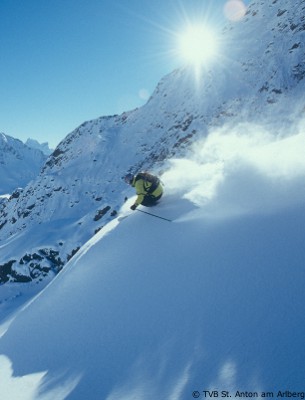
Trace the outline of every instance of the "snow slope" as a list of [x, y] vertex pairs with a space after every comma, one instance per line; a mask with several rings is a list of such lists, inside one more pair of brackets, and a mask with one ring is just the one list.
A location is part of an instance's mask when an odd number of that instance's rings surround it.
[[[117, 400], [182, 400], [211, 397], [204, 390], [225, 391], [232, 398], [246, 398], [248, 393], [269, 392], [269, 397], [304, 399], [304, 289], [305, 157], [304, 88], [303, 15], [304, 1], [273, 0], [253, 2], [245, 19], [238, 27], [230, 27], [227, 36], [236, 47], [228, 46], [227, 51], [232, 53], [231, 64], [220, 64], [211, 72], [207, 72], [199, 92], [194, 92], [188, 70], [179, 70], [163, 79], [150, 100], [143, 108], [118, 116], [98, 119], [84, 124], [68, 136], [49, 158], [40, 176], [9, 202], [1, 217], [1, 256], [4, 262], [15, 260], [15, 273], [33, 280], [30, 284], [14, 286], [10, 283], [1, 286], [0, 400]], [[125, 188], [120, 178], [125, 171], [153, 165], [161, 171], [166, 193], [159, 205], [150, 211], [175, 221], [169, 222], [129, 209], [132, 198], [119, 210], [125, 195], [132, 196], [134, 192]], [[43, 272], [51, 279], [53, 270], [39, 257], [59, 262], [76, 246], [83, 245], [66, 266], [39, 295], [23, 307], [23, 302], [46, 284], [47, 280], [39, 281]], [[120, 211], [108, 224], [111, 209]], [[7, 264], [4, 278], [12, 277]], [[36, 277], [37, 259], [41, 265]]]
[[[129, 209], [132, 199], [124, 206], [119, 215], [86, 244], [40, 295], [2, 324], [0, 344], [0, 396], [2, 400], [20, 399], [129, 400], [185, 400], [204, 396], [203, 390], [226, 391], [233, 398], [240, 398], [236, 391], [261, 393], [272, 392], [277, 398], [289, 398], [289, 390], [299, 399], [304, 393], [305, 356], [304, 337], [304, 311], [305, 257], [304, 234], [305, 214], [303, 185], [305, 173], [305, 165], [299, 163], [304, 134], [292, 138], [260, 142], [255, 148], [244, 146], [244, 151], [255, 151], [251, 166], [241, 151], [225, 161], [222, 180], [218, 181], [219, 170], [210, 168], [215, 184], [208, 195], [201, 179], [182, 180], [190, 170], [199, 176], [207, 166], [199, 163], [198, 151], [196, 167], [193, 160], [174, 160], [163, 177], [167, 194], [157, 207], [148, 210], [175, 222], [167, 222]], [[263, 163], [262, 153], [269, 157], [275, 146], [278, 154], [276, 175], [270, 175], [269, 162]], [[260, 205], [253, 201], [247, 204], [247, 195], [253, 188], [260, 193]], [[215, 133], [213, 147], [218, 143], [218, 154], [225, 154]], [[202, 157], [211, 144], [204, 143], [199, 150]], [[303, 190], [303, 195], [283, 196], [290, 189], [294, 194]], [[282, 150], [288, 147], [294, 151], [295, 157]], [[234, 210], [231, 203], [234, 190], [236, 195]], [[231, 140], [241, 144], [233, 134]], [[185, 165], [192, 161], [192, 169]], [[280, 193], [284, 198], [278, 202]]]

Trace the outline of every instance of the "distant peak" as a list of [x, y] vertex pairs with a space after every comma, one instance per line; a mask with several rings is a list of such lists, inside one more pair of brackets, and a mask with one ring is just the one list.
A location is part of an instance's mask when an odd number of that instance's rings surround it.
[[49, 155], [51, 154], [53, 150], [51, 149], [50, 148], [48, 142], [39, 143], [38, 141], [34, 139], [28, 138], [26, 142], [25, 143], [28, 147], [42, 151], [45, 155]]
[[2, 140], [7, 143], [8, 139], [7, 141], [7, 137], [2, 131], [0, 134]]

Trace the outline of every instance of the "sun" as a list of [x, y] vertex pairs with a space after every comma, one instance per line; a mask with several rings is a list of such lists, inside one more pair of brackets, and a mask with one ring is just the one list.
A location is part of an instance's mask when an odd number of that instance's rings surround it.
[[217, 41], [215, 33], [208, 27], [200, 24], [196, 25], [190, 25], [183, 33], [179, 35], [178, 46], [178, 51], [182, 59], [189, 64], [193, 65], [198, 68], [207, 63], [216, 55], [217, 51]]

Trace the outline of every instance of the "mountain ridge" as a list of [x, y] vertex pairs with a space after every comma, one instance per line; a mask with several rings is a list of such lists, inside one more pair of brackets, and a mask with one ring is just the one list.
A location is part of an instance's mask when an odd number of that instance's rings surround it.
[[29, 181], [35, 178], [44, 164], [46, 157], [39, 149], [33, 149], [26, 145], [21, 141], [3, 133], [0, 133], [0, 176], [1, 180], [0, 187], [0, 194], [10, 194], [18, 187], [23, 187], [27, 185]]
[[38, 141], [34, 139], [28, 138], [26, 142], [25, 143], [28, 147], [40, 150], [41, 151], [47, 156], [51, 154], [53, 151], [54, 150], [50, 149], [48, 142], [39, 143]]
[[[47, 159], [38, 177], [21, 191], [15, 193], [1, 210], [0, 221], [0, 239], [4, 249], [1, 258], [1, 282], [42, 279], [50, 274], [56, 274], [87, 240], [116, 215], [128, 191], [121, 178], [128, 171], [135, 172], [142, 169], [151, 169], [161, 175], [166, 169], [167, 160], [191, 153], [196, 142], [207, 137], [212, 129], [223, 127], [229, 132], [231, 127], [244, 123], [256, 124], [270, 131], [270, 135], [287, 136], [295, 133], [299, 122], [304, 118], [304, 88], [305, 66], [303, 57], [305, 24], [300, 9], [305, 9], [304, 0], [292, 1], [289, 8], [284, 0], [274, 0], [271, 4], [267, 2], [254, 2], [249, 6], [246, 16], [241, 22], [228, 24], [222, 34], [222, 52], [209, 68], [201, 71], [200, 80], [196, 80], [192, 67], [177, 69], [160, 81], [148, 102], [140, 108], [119, 115], [103, 117], [85, 122], [68, 135]], [[13, 238], [14, 245], [5, 245]], [[33, 239], [24, 241], [25, 234]]]

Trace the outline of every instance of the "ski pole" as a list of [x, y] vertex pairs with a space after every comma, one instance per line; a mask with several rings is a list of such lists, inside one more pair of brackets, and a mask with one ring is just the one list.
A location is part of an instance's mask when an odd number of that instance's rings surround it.
[[172, 222], [172, 220], [156, 215], [142, 210], [137, 209], [135, 210], [152, 216], [153, 216], [160, 219], [165, 220], [169, 222]]

